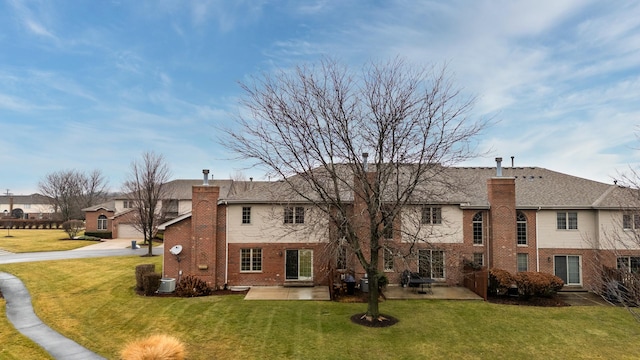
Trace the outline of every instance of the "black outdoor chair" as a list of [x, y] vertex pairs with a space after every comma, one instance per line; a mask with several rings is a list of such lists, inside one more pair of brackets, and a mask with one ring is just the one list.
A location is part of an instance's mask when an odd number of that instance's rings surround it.
[[[435, 281], [431, 278], [425, 277], [420, 276], [420, 274], [416, 272], [411, 272], [408, 270], [404, 270], [402, 274], [401, 281], [401, 285], [416, 288], [420, 287], [420, 291], [417, 291], [422, 294], [432, 293], [432, 283]], [[424, 289], [426, 284], [427, 290]]]

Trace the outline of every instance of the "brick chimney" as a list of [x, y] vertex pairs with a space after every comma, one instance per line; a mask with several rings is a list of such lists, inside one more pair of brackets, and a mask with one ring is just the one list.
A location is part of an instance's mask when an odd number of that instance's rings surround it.
[[216, 186], [210, 186], [208, 179], [209, 170], [203, 170], [204, 178], [203, 185], [192, 187], [192, 214], [191, 225], [192, 229], [191, 244], [190, 274], [195, 275], [213, 285], [217, 287], [216, 280], [216, 265], [217, 249], [216, 245], [217, 223], [217, 204], [220, 192], [220, 188]]
[[496, 176], [487, 180], [487, 184], [488, 200], [490, 205], [489, 218], [489, 238], [487, 243], [489, 252], [490, 267], [503, 269], [515, 273], [517, 269], [517, 260], [516, 251], [517, 247], [516, 232], [516, 205], [515, 178], [502, 176], [501, 158], [496, 158], [497, 167]]

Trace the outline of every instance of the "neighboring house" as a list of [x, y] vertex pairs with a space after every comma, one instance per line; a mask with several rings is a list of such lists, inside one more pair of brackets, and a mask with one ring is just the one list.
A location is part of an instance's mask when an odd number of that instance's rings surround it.
[[[640, 249], [636, 243], [624, 247], [610, 241], [612, 233], [629, 234], [640, 228], [640, 215], [626, 211], [622, 206], [630, 203], [625, 198], [628, 189], [572, 176], [537, 167], [518, 167], [502, 168], [498, 162], [498, 167], [449, 167], [441, 174], [460, 186], [428, 201], [407, 206], [403, 212], [400, 227], [407, 232], [415, 225], [410, 214], [421, 214], [420, 221], [431, 234], [430, 242], [416, 245], [410, 258], [397, 258], [393, 251], [380, 251], [380, 270], [386, 273], [391, 283], [400, 283], [401, 271], [408, 269], [450, 285], [461, 284], [463, 280], [462, 263], [471, 261], [482, 266], [505, 269], [513, 273], [520, 271], [539, 271], [554, 274], [563, 279], [566, 285], [589, 289], [596, 284], [602, 266], [614, 267], [622, 262], [640, 264]], [[164, 235], [164, 276], [176, 278], [193, 274], [216, 287], [233, 286], [304, 284], [329, 284], [329, 274], [354, 270], [358, 278], [365, 273], [354, 257], [344, 249], [332, 247], [328, 240], [333, 232], [309, 203], [300, 198], [284, 196], [286, 182], [224, 182], [226, 188], [213, 181], [207, 185], [193, 185], [190, 199], [192, 209], [161, 225]], [[388, 236], [389, 249], [407, 248], [399, 231]], [[168, 252], [176, 245], [180, 245], [183, 251], [177, 256]], [[358, 203], [353, 203], [353, 214], [358, 214]]]
[[[86, 232], [111, 232], [112, 238], [131, 239], [143, 239], [143, 234], [134, 226], [135, 215], [132, 202], [126, 194], [117, 197], [107, 202], [83, 209], [81, 210], [85, 212], [86, 226]], [[192, 186], [202, 184], [202, 180], [174, 180], [165, 184], [167, 196], [167, 198], [161, 200], [158, 211], [161, 211], [164, 215], [165, 221], [175, 218], [183, 214], [191, 211], [191, 206]], [[226, 196], [231, 189], [232, 180], [219, 180], [213, 182], [212, 185], [220, 187]]]
[[115, 212], [115, 200], [111, 200], [104, 203], [93, 206], [82, 210], [85, 214], [85, 231], [90, 233], [97, 232], [113, 233], [112, 228], [113, 220]]
[[21, 219], [50, 219], [55, 212], [55, 207], [53, 206], [50, 198], [36, 193], [29, 195], [4, 195], [0, 196], [0, 216], [10, 216]]

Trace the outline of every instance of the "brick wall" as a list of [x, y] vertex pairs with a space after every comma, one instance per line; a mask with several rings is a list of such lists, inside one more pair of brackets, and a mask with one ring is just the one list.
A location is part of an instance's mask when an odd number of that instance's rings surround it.
[[[191, 259], [191, 218], [188, 218], [167, 227], [164, 233], [164, 242], [163, 277], [179, 279], [179, 270], [183, 270], [183, 276], [190, 275], [189, 261], [185, 259]], [[169, 253], [169, 250], [176, 245], [180, 245], [184, 248], [180, 254], [179, 253], [180, 263], [177, 257]]]
[[495, 177], [487, 180], [488, 199], [490, 204], [489, 219], [489, 237], [488, 241], [489, 253], [492, 267], [506, 270], [513, 273], [517, 270], [516, 249], [516, 220], [515, 197], [515, 178]]
[[99, 230], [102, 231], [112, 231], [112, 218], [114, 214], [113, 211], [107, 211], [103, 209], [99, 209], [101, 210], [86, 212], [85, 215], [85, 226], [87, 232], [95, 232], [100, 231], [97, 229], [98, 221], [98, 216], [103, 215], [107, 217], [107, 225], [106, 230]]
[[[192, 216], [167, 227], [164, 234], [164, 260], [163, 271], [165, 277], [179, 278], [182, 270], [182, 278], [189, 275], [196, 276], [216, 288], [224, 287], [224, 251], [219, 251], [220, 248], [224, 249], [224, 242], [226, 238], [219, 239], [220, 232], [225, 230], [224, 226], [219, 226], [225, 222], [225, 206], [217, 204], [219, 197], [219, 187], [213, 186], [193, 186], [192, 202], [193, 206]], [[180, 245], [184, 248], [179, 256], [180, 260], [174, 255], [170, 254], [169, 250], [176, 245]]]
[[[285, 275], [286, 250], [293, 250], [308, 249], [313, 251], [313, 281], [314, 285], [328, 285], [329, 268], [328, 267], [330, 259], [327, 258], [326, 245], [328, 244], [322, 243], [232, 243], [229, 246], [229, 259], [228, 286], [248, 285], [269, 286], [284, 285], [286, 280]], [[240, 272], [241, 249], [250, 249], [252, 248], [258, 248], [262, 250], [262, 271], [256, 272]]]

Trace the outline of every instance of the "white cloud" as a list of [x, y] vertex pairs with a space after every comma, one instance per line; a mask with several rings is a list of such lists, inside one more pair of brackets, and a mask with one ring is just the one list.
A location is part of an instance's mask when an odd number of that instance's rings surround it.
[[45, 11], [49, 10], [42, 4], [33, 10], [27, 6], [27, 4], [21, 1], [15, 0], [8, 2], [13, 8], [18, 20], [26, 30], [35, 35], [58, 41], [58, 39], [54, 34], [54, 33], [45, 26], [44, 22], [50, 15]]

